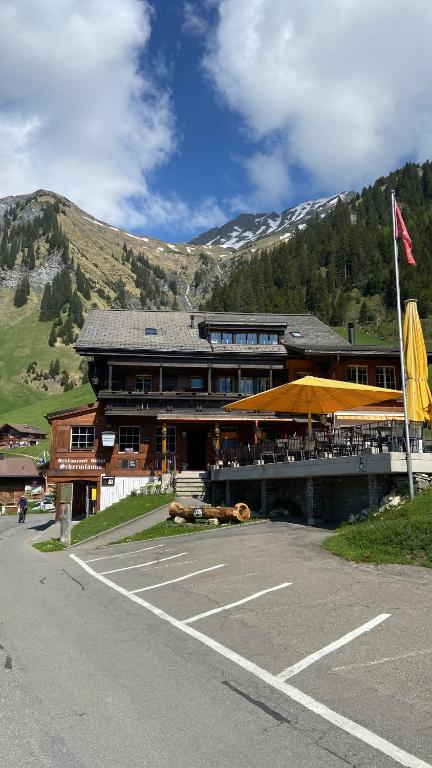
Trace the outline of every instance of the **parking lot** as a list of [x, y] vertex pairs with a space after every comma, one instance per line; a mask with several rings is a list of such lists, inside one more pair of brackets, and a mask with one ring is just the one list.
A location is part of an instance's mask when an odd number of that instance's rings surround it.
[[431, 630], [432, 572], [426, 569], [386, 566], [354, 565], [334, 558], [319, 546], [326, 532], [285, 523], [265, 523], [249, 527], [79, 551], [71, 556], [76, 564], [105, 585], [172, 625], [172, 632], [180, 630], [229, 662], [242, 667], [290, 701], [330, 724], [344, 740], [348, 763], [357, 766], [403, 765], [421, 768], [432, 763], [432, 634]]

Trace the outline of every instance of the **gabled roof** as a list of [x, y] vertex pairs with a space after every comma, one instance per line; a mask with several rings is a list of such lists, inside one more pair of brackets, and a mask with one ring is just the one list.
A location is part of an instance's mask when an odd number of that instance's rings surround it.
[[46, 436], [47, 432], [42, 431], [41, 429], [35, 426], [30, 425], [26, 424], [12, 423], [6, 423], [0, 426], [0, 431], [2, 431], [8, 427], [23, 434], [32, 434], [41, 436]]
[[0, 458], [0, 478], [18, 477], [29, 478], [33, 477], [38, 478], [39, 474], [31, 458], [29, 457], [18, 457], [12, 456], [10, 457]]
[[[285, 348], [299, 349], [312, 348], [349, 348], [350, 344], [313, 315], [299, 314], [222, 313], [170, 311], [97, 310], [90, 310], [75, 346], [79, 353], [90, 354], [95, 351], [154, 352], [219, 353], [217, 354], [250, 352], [268, 354], [285, 354]], [[204, 326], [217, 327], [218, 323], [226, 329], [231, 325], [233, 329], [243, 327], [269, 330], [272, 326], [282, 331], [281, 345], [233, 345], [211, 344], [205, 335]], [[155, 329], [156, 333], [146, 336], [146, 328]]]
[[75, 415], [88, 413], [96, 410], [99, 406], [99, 402], [96, 402], [83, 405], [75, 406], [48, 413], [45, 417], [50, 424], [52, 419], [57, 418], [66, 417], [70, 415]]

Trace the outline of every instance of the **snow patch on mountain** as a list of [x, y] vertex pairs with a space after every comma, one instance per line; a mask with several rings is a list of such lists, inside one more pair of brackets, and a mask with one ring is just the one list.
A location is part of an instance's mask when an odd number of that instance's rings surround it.
[[329, 197], [306, 201], [283, 211], [279, 214], [275, 212], [270, 213], [242, 214], [220, 227], [211, 229], [192, 239], [189, 244], [196, 245], [218, 245], [224, 248], [236, 250], [246, 247], [255, 242], [267, 238], [283, 241], [289, 238], [298, 229], [304, 228], [309, 220], [316, 216], [323, 217], [327, 215], [340, 200], [347, 200], [351, 198], [352, 193], [346, 192]]

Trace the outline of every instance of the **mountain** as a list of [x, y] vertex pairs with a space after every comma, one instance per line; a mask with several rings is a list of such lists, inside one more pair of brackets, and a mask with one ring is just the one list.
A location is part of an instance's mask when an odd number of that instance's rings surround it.
[[212, 228], [189, 241], [189, 245], [194, 246], [204, 245], [209, 246], [218, 246], [228, 249], [242, 249], [249, 246], [264, 247], [290, 238], [296, 230], [300, 230], [317, 217], [322, 218], [332, 211], [339, 200], [346, 201], [353, 197], [354, 193], [345, 192], [331, 197], [304, 202], [278, 213], [243, 213], [220, 227]]
[[396, 303], [391, 212], [391, 190], [395, 189], [413, 244], [417, 267], [407, 265], [401, 248], [400, 271], [402, 298], [417, 297], [419, 312], [429, 336], [432, 319], [432, 253], [430, 247], [432, 236], [432, 162], [421, 165], [410, 163], [375, 182], [357, 195], [340, 196], [326, 216], [312, 219], [306, 228], [299, 229], [288, 239], [276, 246], [239, 259], [225, 282], [216, 283], [205, 308], [213, 310], [272, 312], [310, 312], [332, 325], [342, 325], [348, 321], [358, 321], [364, 328], [386, 336], [394, 336]]
[[28, 405], [48, 396], [54, 396], [85, 381], [86, 371], [79, 368], [81, 362], [73, 349], [73, 344], [88, 308], [196, 308], [209, 296], [215, 279], [227, 279], [235, 253], [219, 247], [197, 246], [165, 242], [142, 235], [132, 234], [98, 220], [61, 195], [45, 190], [39, 190], [31, 194], [0, 198], [0, 316], [2, 331], [0, 342], [0, 411]]
[[[0, 199], [0, 236], [4, 233], [5, 213], [9, 211], [7, 218], [10, 234], [18, 227], [26, 226], [42, 215], [47, 206], [54, 206], [58, 224], [68, 240], [69, 254], [75, 265], [79, 264], [90, 282], [92, 301], [101, 307], [110, 305], [118, 300], [118, 282], [124, 282], [127, 305], [138, 308], [143, 297], [139, 278], [133, 268], [132, 257], [140, 259], [151, 274], [153, 289], [145, 298], [147, 307], [170, 306], [175, 298], [180, 308], [196, 307], [210, 289], [213, 276], [221, 276], [228, 267], [232, 254], [219, 247], [199, 247], [186, 244], [168, 243], [142, 235], [132, 234], [98, 220], [65, 198], [53, 192], [39, 190], [32, 194]], [[18, 251], [9, 238], [9, 254], [12, 245], [15, 257], [13, 266], [0, 257], [0, 286], [16, 287], [24, 272], [28, 270], [31, 287], [40, 291], [61, 267], [61, 258], [58, 250], [47, 248], [42, 238], [35, 235], [33, 242], [34, 249], [40, 247], [35, 264], [29, 271], [22, 251]]]

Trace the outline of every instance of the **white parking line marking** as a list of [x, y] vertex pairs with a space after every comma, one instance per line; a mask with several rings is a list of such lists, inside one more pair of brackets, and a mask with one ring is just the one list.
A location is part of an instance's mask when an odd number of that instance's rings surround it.
[[225, 564], [220, 564], [208, 568], [191, 573], [181, 577], [160, 583], [150, 586], [135, 590], [131, 590], [130, 593], [132, 595], [141, 592], [153, 589], [167, 585], [185, 580], [190, 578], [196, 575], [224, 567], [225, 567]]
[[162, 610], [123, 588], [99, 574], [73, 554], [69, 556], [91, 575], [106, 585], [148, 610], [159, 618], [210, 648], [221, 656], [244, 669], [307, 709], [380, 752], [388, 756], [406, 768], [432, 768], [432, 765], [403, 750], [364, 727], [338, 713], [304, 693], [290, 684], [283, 681], [242, 656], [183, 622], [174, 618]]
[[353, 669], [358, 669], [390, 662], [412, 657], [419, 655], [430, 654], [432, 653], [432, 649], [426, 649], [414, 651], [399, 655], [390, 657], [385, 657], [381, 659], [363, 663], [357, 664], [346, 665], [332, 668], [332, 671], [348, 670]]
[[173, 559], [187, 554], [186, 552], [173, 555], [164, 558], [160, 558], [156, 560], [121, 568], [110, 570], [105, 572], [101, 572], [101, 575], [106, 575], [119, 572], [138, 568], [142, 568], [146, 566], [151, 565]]
[[319, 650], [311, 654], [295, 664], [287, 668], [277, 675], [280, 680], [286, 680], [292, 677], [323, 657], [328, 654], [347, 644], [362, 634], [369, 631], [382, 622], [391, 616], [391, 614], [380, 614], [380, 615]]
[[293, 585], [290, 581], [289, 583], [284, 583], [258, 592], [240, 600], [208, 611], [191, 617], [187, 619], [183, 620], [185, 624], [189, 624], [193, 622], [229, 609], [243, 604], [269, 593]]
[[139, 549], [129, 552], [118, 554], [108, 555], [84, 561], [84, 562], [89, 563], [94, 562], [105, 559], [125, 557], [126, 556], [131, 555], [145, 551], [151, 550], [165, 546], [162, 544], [158, 545], [156, 545], [144, 548]]

